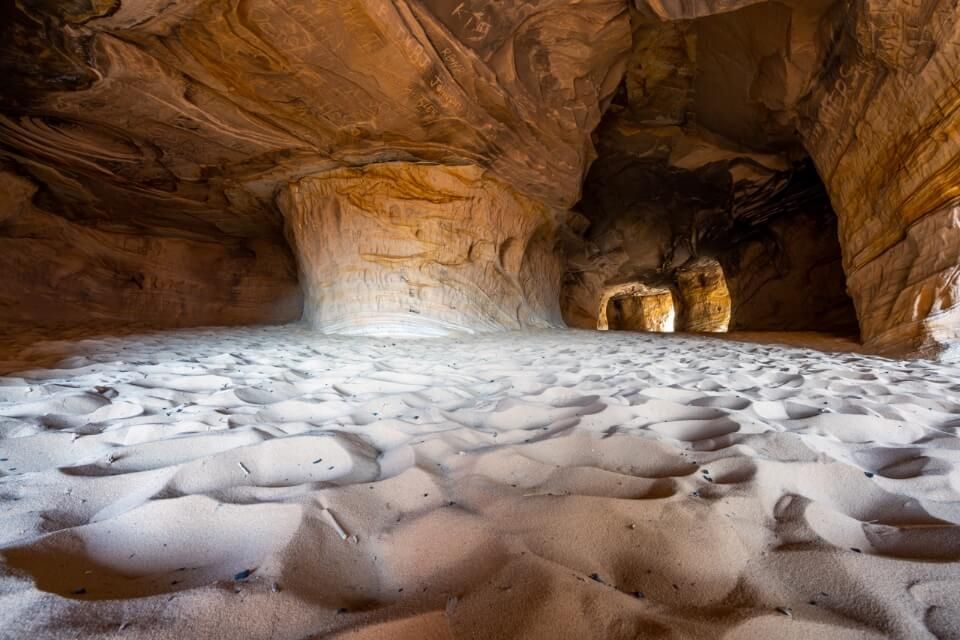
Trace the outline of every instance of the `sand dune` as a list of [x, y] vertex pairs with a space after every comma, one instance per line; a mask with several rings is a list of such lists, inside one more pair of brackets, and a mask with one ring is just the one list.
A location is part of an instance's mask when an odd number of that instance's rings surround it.
[[321, 336], [296, 327], [197, 330], [42, 342], [27, 334], [5, 338], [0, 396], [0, 638], [448, 638], [845, 637], [957, 638], [960, 626], [960, 369], [936, 364], [686, 336], [550, 331], [470, 338], [401, 341]]

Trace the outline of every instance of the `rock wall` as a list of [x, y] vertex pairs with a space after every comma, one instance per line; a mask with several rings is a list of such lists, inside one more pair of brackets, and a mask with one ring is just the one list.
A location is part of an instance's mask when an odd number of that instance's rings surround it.
[[807, 331], [814, 330], [850, 336], [859, 334], [856, 313], [846, 289], [846, 282], [837, 234], [836, 216], [830, 210], [805, 212], [772, 222], [762, 234], [754, 236], [718, 256], [725, 275], [731, 303], [730, 330]]
[[[301, 0], [75, 1], [33, 0], [0, 5], [0, 161], [39, 188], [27, 210], [15, 184], [1, 214], [9, 277], [52, 280], [21, 283], [35, 298], [78, 305], [64, 317], [141, 317], [160, 307], [171, 324], [263, 318], [268, 289], [286, 299], [292, 279], [276, 198], [288, 202], [287, 214], [316, 209], [308, 200], [294, 206], [294, 191], [311, 192], [336, 171], [379, 165], [475, 166], [490, 202], [539, 202], [510, 208], [564, 211], [580, 201], [582, 181], [599, 151], [580, 204], [589, 229], [575, 227], [566, 282], [563, 312], [573, 326], [596, 326], [605, 288], [627, 282], [668, 285], [691, 257], [718, 257], [732, 274], [733, 324], [743, 328], [828, 328], [848, 322], [834, 266], [809, 233], [775, 228], [771, 206], [784, 192], [766, 187], [812, 156], [837, 213], [844, 269], [866, 347], [892, 354], [960, 355], [960, 13], [957, 0], [632, 0], [353, 0], [344, 3]], [[470, 255], [454, 272], [472, 293], [494, 297], [466, 304], [448, 291], [423, 303], [454, 324], [500, 327], [553, 323], [552, 279], [537, 294], [516, 269], [485, 275]], [[423, 169], [386, 179], [372, 190], [383, 206], [412, 190], [426, 209], [445, 193], [473, 193], [475, 179], [430, 195], [397, 180], [445, 183], [461, 169]], [[350, 248], [347, 236], [326, 231], [352, 268], [386, 282], [410, 271], [407, 252], [371, 271], [363, 236]], [[552, 251], [553, 231], [530, 236], [524, 222], [503, 232], [521, 242], [539, 271], [553, 274]], [[467, 223], [424, 218], [413, 226], [434, 240]], [[478, 205], [461, 206], [481, 220], [481, 245], [502, 240]], [[329, 272], [316, 248], [300, 259], [305, 274]], [[118, 289], [119, 313], [100, 301], [107, 282]], [[790, 291], [802, 285], [816, 291], [789, 310]], [[189, 310], [181, 300], [210, 290], [209, 301]], [[7, 317], [28, 318], [28, 307], [7, 302]], [[82, 291], [68, 294], [63, 274], [77, 274]], [[351, 223], [368, 233], [376, 208]], [[429, 282], [456, 282], [433, 266]], [[317, 321], [315, 281], [309, 317]], [[37, 255], [48, 255], [50, 267], [34, 266]], [[370, 255], [392, 255], [379, 243]]]
[[559, 309], [559, 290], [562, 267], [556, 241], [556, 220], [549, 208], [516, 192], [478, 167], [401, 163], [384, 163], [356, 169], [342, 169], [292, 182], [280, 198], [298, 259], [306, 297], [305, 316], [312, 326], [327, 333], [413, 335], [439, 335], [459, 331], [489, 331], [562, 325]]
[[916, 353], [929, 356], [960, 357], [960, 8], [955, 0], [920, 0], [908, 4], [894, 0], [872, 0], [853, 3], [824, 76], [803, 109], [802, 133], [830, 193], [840, 220], [840, 236], [849, 288], [857, 309], [863, 339], [866, 347], [893, 354]]
[[620, 330], [654, 332], [671, 332], [675, 331], [676, 312], [672, 292], [666, 291], [661, 293], [648, 295], [635, 295], [612, 299], [608, 304], [607, 316], [610, 330]]
[[685, 265], [676, 271], [676, 277], [680, 311], [679, 328], [684, 331], [697, 332], [727, 332], [731, 317], [731, 299], [722, 267], [717, 260], [701, 258]]
[[37, 186], [20, 176], [0, 171], [0, 317], [0, 324], [113, 326], [130, 324], [155, 327], [276, 323], [299, 319], [302, 304], [293, 259], [287, 247], [276, 240], [256, 239], [218, 242], [206, 239], [151, 235], [135, 230], [105, 230], [73, 222], [35, 207], [32, 202]]
[[[395, 179], [425, 180], [417, 184], [394, 184], [375, 196], [384, 207], [399, 206], [411, 191], [435, 218], [416, 218], [409, 209], [393, 232], [420, 233], [426, 245], [441, 239], [448, 247], [426, 248], [431, 276], [415, 276], [405, 261], [412, 239], [391, 250], [385, 242], [322, 231], [336, 243], [338, 256], [381, 256], [376, 270], [367, 270], [374, 260], [352, 265], [381, 283], [436, 278], [445, 294], [435, 297], [422, 288], [423, 311], [457, 308], [474, 328], [552, 323], [553, 302], [540, 299], [557, 293], [549, 275], [533, 292], [523, 269], [553, 270], [552, 264], [534, 267], [534, 244], [551, 240], [527, 235], [528, 217], [514, 223], [503, 218], [504, 230], [472, 229], [473, 219], [454, 220], [455, 214], [473, 215], [482, 224], [507, 213], [482, 213], [480, 204], [462, 204], [481, 192], [497, 206], [524, 211], [563, 210], [578, 200], [583, 177], [595, 154], [590, 136], [621, 79], [630, 41], [628, 6], [624, 0], [355, 0], [340, 2], [307, 0], [66, 2], [37, 0], [0, 7], [0, 156], [43, 187], [44, 209], [85, 227], [135, 229], [149, 238], [182, 236], [220, 246], [276, 237], [282, 226], [274, 202], [293, 182], [304, 195], [323, 182], [307, 178], [343, 168], [398, 163], [480, 167], [505, 186], [462, 173], [469, 170], [407, 170]], [[308, 316], [320, 326], [335, 326], [319, 318], [354, 317], [337, 306], [347, 293], [323, 297], [332, 308], [317, 310], [317, 280], [310, 280]], [[371, 220], [384, 212], [354, 204], [353, 230], [374, 231]], [[214, 248], [202, 251], [213, 289], [222, 281]], [[325, 258], [311, 249], [300, 258], [310, 279]], [[455, 229], [478, 239], [474, 254], [460, 255], [471, 243], [452, 237]], [[174, 245], [154, 242], [140, 253], [175, 252]], [[482, 256], [491, 241], [504, 258]], [[447, 213], [432, 204], [450, 196], [452, 204]], [[183, 296], [200, 291], [184, 278]], [[447, 250], [463, 267], [443, 263]], [[419, 190], [435, 183], [441, 191], [433, 195]], [[176, 322], [186, 322], [187, 311], [179, 311]]]
[[346, 2], [283, 0], [156, 2], [61, 2], [38, 0], [7, 10], [0, 26], [0, 70], [6, 78], [0, 121], [0, 153], [16, 158], [66, 198], [78, 185], [97, 189], [104, 207], [122, 216], [132, 196], [169, 212], [172, 199], [191, 209], [191, 215], [220, 220], [224, 211], [255, 225], [260, 205], [285, 181], [339, 167], [393, 161], [483, 165], [514, 188], [553, 206], [566, 207], [576, 202], [583, 176], [594, 155], [590, 135], [620, 80], [631, 39], [625, 0], [533, 0], [522, 2], [483, 0], [353, 0]]

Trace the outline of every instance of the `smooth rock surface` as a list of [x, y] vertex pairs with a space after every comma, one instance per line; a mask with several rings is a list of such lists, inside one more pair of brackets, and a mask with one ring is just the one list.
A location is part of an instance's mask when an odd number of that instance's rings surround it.
[[677, 285], [681, 308], [680, 323], [681, 330], [695, 332], [726, 332], [729, 327], [731, 315], [731, 300], [724, 272], [719, 262], [713, 259], [702, 258], [685, 265], [677, 271]]
[[672, 291], [665, 291], [660, 293], [647, 295], [638, 294], [612, 299], [608, 303], [606, 315], [609, 329], [618, 330], [653, 332], [674, 332], [676, 324], [676, 311]]

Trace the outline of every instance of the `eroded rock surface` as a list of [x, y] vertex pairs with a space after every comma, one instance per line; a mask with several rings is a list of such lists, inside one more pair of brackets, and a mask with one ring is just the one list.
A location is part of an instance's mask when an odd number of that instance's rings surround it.
[[[389, 160], [474, 163], [488, 168], [519, 190], [557, 207], [573, 205], [592, 152], [590, 134], [620, 80], [630, 37], [626, 5], [620, 0], [540, 0], [515, 4], [480, 0], [364, 0], [320, 3], [301, 0], [222, 2], [203, 0], [162, 4], [142, 1], [64, 3], [36, 0], [11, 13], [4, 59], [15, 82], [7, 91], [0, 135], [5, 151], [39, 174], [52, 164], [65, 174], [55, 185], [64, 194], [96, 188], [103, 205], [129, 213], [129, 204], [119, 201], [132, 193], [160, 210], [177, 202], [216, 225], [218, 208], [226, 204], [235, 226], [243, 213], [254, 217], [282, 178]], [[19, 42], [28, 41], [35, 51], [25, 51]]]
[[660, 293], [647, 295], [636, 294], [620, 298], [611, 299], [608, 304], [606, 313], [609, 329], [652, 332], [671, 332], [675, 331], [676, 312], [672, 292], [665, 291]]
[[[282, 252], [282, 223], [276, 201], [289, 183], [318, 184], [303, 179], [343, 168], [395, 162], [477, 166], [544, 210], [564, 210], [578, 200], [583, 177], [594, 154], [590, 135], [620, 82], [630, 42], [628, 8], [624, 0], [540, 0], [504, 3], [487, 0], [358, 0], [349, 2], [275, 1], [101, 2], [37, 0], [5, 8], [0, 70], [13, 81], [5, 87], [0, 118], [0, 155], [43, 186], [44, 209], [86, 227], [117, 227], [164, 238], [185, 235], [226, 246], [254, 238], [270, 238]], [[511, 263], [503, 277], [491, 275], [482, 290], [467, 288], [443, 303], [474, 319], [476, 328], [527, 325], [529, 312], [506, 299], [535, 299], [537, 323], [545, 322], [554, 301], [539, 303], [557, 292], [548, 280], [537, 284], [538, 292], [517, 293], [519, 266]], [[341, 263], [358, 260], [371, 248], [339, 235], [336, 245]], [[462, 232], [473, 224], [454, 216], [481, 208], [472, 206], [438, 213]], [[438, 222], [408, 217], [403, 224], [414, 225], [436, 243]], [[442, 232], [456, 260], [477, 260], [456, 253], [470, 242]], [[383, 276], [391, 260], [380, 260], [381, 279], [359, 290], [401, 278], [401, 269]], [[418, 185], [394, 184], [395, 197], [431, 184], [429, 180]], [[308, 317], [340, 317], [340, 309], [320, 311], [313, 305]], [[379, 246], [378, 255], [403, 255], [405, 248]], [[424, 202], [445, 198], [450, 186], [435, 194], [421, 193]], [[499, 277], [503, 292], [484, 289]], [[504, 219], [505, 230], [527, 224]], [[359, 230], [369, 221], [369, 216], [352, 221]], [[505, 235], [526, 246], [530, 238], [510, 235]], [[317, 289], [306, 272], [309, 296]], [[494, 258], [479, 259], [494, 272]], [[317, 263], [311, 253], [300, 264]], [[514, 249], [502, 249], [509, 263]], [[369, 307], [379, 308], [373, 291]]]
[[949, 355], [960, 340], [960, 96], [960, 12], [955, 0], [928, 0], [912, 3], [883, 0], [855, 3], [847, 17], [831, 62], [805, 107], [802, 133], [838, 211], [846, 272], [866, 345], [892, 353], [917, 352], [929, 355]]
[[34, 207], [31, 200], [37, 187], [28, 179], [0, 170], [0, 192], [4, 193], [0, 215], [0, 323], [40, 326], [67, 325], [119, 326], [129, 324], [159, 327], [280, 323], [299, 319], [302, 301], [292, 257], [283, 245], [269, 239], [218, 241], [196, 237], [146, 234], [129, 230], [109, 230], [82, 225]]
[[727, 332], [731, 317], [731, 301], [724, 272], [719, 262], [713, 259], [698, 259], [677, 270], [677, 281], [679, 296], [681, 303], [681, 326], [685, 331], [700, 332]]
[[313, 327], [331, 333], [441, 335], [454, 331], [496, 330], [562, 326], [559, 308], [559, 290], [562, 268], [556, 249], [556, 223], [552, 211], [535, 200], [519, 194], [478, 167], [385, 162], [360, 169], [343, 169], [303, 179], [290, 185], [281, 199], [299, 261], [306, 298], [305, 317]]

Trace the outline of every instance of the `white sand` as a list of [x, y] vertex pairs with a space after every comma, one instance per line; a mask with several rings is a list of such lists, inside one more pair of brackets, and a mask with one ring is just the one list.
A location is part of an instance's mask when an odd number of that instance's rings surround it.
[[4, 371], [27, 369], [0, 379], [0, 637], [5, 638], [345, 638], [551, 638], [739, 637], [762, 638], [960, 638], [960, 368], [694, 337], [566, 331], [419, 341], [321, 337], [296, 328], [187, 331], [36, 344], [10, 356], [29, 335], [6, 338]]

